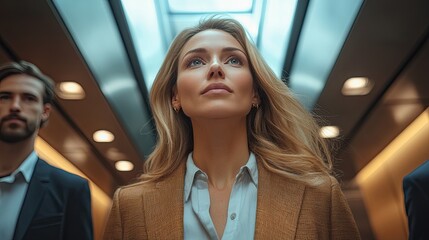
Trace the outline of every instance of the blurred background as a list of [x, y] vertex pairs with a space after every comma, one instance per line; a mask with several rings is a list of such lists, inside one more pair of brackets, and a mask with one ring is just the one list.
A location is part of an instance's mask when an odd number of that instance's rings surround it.
[[211, 0], [0, 0], [0, 63], [16, 60], [25, 60], [35, 64], [56, 82], [58, 96], [48, 126], [41, 130], [36, 147], [40, 156], [52, 164], [89, 179], [91, 183], [94, 224], [96, 239], [101, 239], [114, 191], [117, 187], [134, 182], [142, 172], [142, 164], [153, 149], [156, 137], [147, 95], [172, 39], [184, 28], [194, 25], [202, 18], [216, 13], [237, 19], [245, 26], [249, 35], [275, 73], [285, 81], [305, 107], [321, 119], [321, 134], [330, 142], [335, 160], [335, 171], [355, 217], [363, 239], [407, 239], [407, 229], [401, 178], [429, 158], [429, 0], [237, 0], [233, 1]]

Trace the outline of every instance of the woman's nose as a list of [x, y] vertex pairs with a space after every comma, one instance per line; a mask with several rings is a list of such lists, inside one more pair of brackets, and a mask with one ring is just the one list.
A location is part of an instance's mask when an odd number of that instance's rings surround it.
[[221, 65], [220, 65], [218, 60], [214, 60], [216, 61], [213, 61], [210, 67], [208, 74], [208, 79], [217, 78], [219, 78], [218, 77], [223, 79], [225, 78], [225, 74], [223, 70]]

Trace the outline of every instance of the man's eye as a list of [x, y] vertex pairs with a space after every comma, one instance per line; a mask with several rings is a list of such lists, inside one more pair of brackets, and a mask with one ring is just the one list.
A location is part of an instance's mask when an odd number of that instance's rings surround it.
[[33, 102], [37, 101], [37, 98], [33, 96], [25, 96], [24, 99], [26, 101]]
[[0, 95], [0, 100], [6, 100], [10, 99], [10, 96], [8, 95]]

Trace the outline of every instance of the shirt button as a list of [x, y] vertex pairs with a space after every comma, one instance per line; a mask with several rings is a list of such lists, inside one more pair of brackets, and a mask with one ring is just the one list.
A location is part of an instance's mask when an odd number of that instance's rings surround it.
[[230, 219], [233, 220], [236, 218], [236, 213], [232, 213], [230, 216]]

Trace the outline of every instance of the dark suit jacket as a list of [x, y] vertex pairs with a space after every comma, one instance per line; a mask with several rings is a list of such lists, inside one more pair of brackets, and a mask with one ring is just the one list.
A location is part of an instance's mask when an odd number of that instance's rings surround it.
[[408, 175], [404, 177], [403, 182], [403, 186], [405, 201], [405, 205], [408, 218], [409, 232], [409, 240], [420, 239], [429, 239], [429, 160], [428, 160]]
[[51, 240], [67, 239], [80, 240], [93, 239], [93, 232], [91, 210], [90, 192], [87, 180], [54, 167], [39, 159], [36, 164], [18, 219], [13, 239], [16, 240], [27, 240], [32, 239], [37, 240], [41, 239], [46, 240]]
[[[268, 171], [262, 164], [258, 162], [258, 182], [257, 205], [255, 232], [255, 239], [283, 239], [354, 240], [360, 239], [359, 233], [352, 214], [338, 183], [333, 177], [324, 176], [316, 186], [309, 186], [297, 181], [286, 178]], [[169, 176], [156, 184], [149, 184], [139, 183], [123, 187], [116, 191], [105, 234], [103, 238], [107, 240], [158, 239], [183, 239], [184, 234], [183, 223], [183, 211], [184, 207], [183, 194], [185, 170], [184, 163]]]

